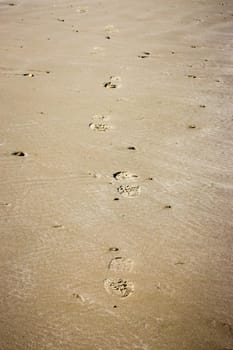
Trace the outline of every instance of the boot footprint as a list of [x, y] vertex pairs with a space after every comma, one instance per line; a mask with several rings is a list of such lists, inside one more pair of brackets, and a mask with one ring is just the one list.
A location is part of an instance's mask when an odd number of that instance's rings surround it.
[[134, 264], [132, 260], [127, 258], [121, 257], [114, 257], [110, 262], [108, 266], [109, 270], [115, 272], [131, 272]]
[[138, 196], [140, 194], [141, 190], [140, 186], [136, 185], [130, 185], [126, 184], [128, 185], [122, 185], [117, 188], [118, 193], [123, 197], [130, 198], [132, 198]]
[[117, 279], [113, 279], [109, 278], [104, 281], [104, 287], [107, 293], [113, 296], [115, 296], [119, 298], [125, 298], [131, 295], [134, 291], [134, 286], [133, 282], [123, 279], [119, 278]]
[[105, 132], [112, 128], [110, 126], [106, 121], [106, 117], [105, 117], [101, 115], [96, 115], [93, 117], [93, 121], [90, 123], [89, 124], [89, 128], [94, 131]]
[[110, 76], [109, 81], [106, 82], [102, 85], [106, 88], [110, 88], [112, 89], [116, 88], [120, 88], [121, 86], [121, 78], [118, 76]]

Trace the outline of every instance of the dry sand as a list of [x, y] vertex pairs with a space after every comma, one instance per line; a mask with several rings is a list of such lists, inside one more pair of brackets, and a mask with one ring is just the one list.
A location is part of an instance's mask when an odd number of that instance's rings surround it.
[[199, 0], [80, 0], [16, 0], [10, 3], [0, 0], [0, 97], [1, 101], [0, 158], [1, 163], [0, 200], [1, 229], [0, 242], [0, 350], [185, 350], [233, 350], [233, 344], [233, 180], [233, 53], [233, 1]]

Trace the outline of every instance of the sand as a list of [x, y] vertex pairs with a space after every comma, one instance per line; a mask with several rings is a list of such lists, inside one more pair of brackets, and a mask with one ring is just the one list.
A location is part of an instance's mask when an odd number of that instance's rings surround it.
[[233, 146], [233, 54], [233, 1], [199, 0], [99, 0], [17, 0], [10, 2], [0, 0], [0, 119], [0, 179], [0, 350], [7, 350], [196, 350], [233, 350], [233, 345]]

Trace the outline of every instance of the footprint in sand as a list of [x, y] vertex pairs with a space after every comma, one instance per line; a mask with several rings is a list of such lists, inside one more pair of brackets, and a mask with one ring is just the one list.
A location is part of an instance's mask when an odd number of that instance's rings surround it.
[[148, 58], [149, 57], [151, 53], [146, 51], [144, 52], [140, 55], [138, 55], [138, 58]]
[[112, 128], [106, 122], [106, 120], [107, 118], [101, 115], [97, 115], [93, 117], [93, 121], [89, 124], [89, 128], [92, 130], [96, 131], [105, 132]]
[[134, 264], [132, 260], [127, 258], [121, 257], [114, 257], [110, 262], [108, 266], [109, 270], [115, 272], [131, 272]]
[[125, 197], [130, 198], [135, 197], [139, 195], [141, 191], [141, 189], [139, 185], [122, 185], [117, 188], [118, 193], [123, 197]]
[[61, 224], [56, 224], [51, 227], [53, 228], [57, 228], [55, 229], [63, 228], [65, 227]]
[[85, 302], [85, 298], [80, 294], [76, 293], [73, 293], [72, 296], [73, 298], [77, 299], [83, 303]]
[[210, 322], [211, 329], [212, 327], [216, 335], [221, 339], [225, 339], [225, 341], [227, 344], [228, 345], [221, 348], [218, 349], [223, 350], [233, 350], [233, 327], [231, 323], [221, 321], [213, 320]]
[[33, 76], [34, 78], [34, 74], [32, 73], [24, 73], [23, 76], [32, 78]]
[[191, 124], [187, 126], [189, 127], [187, 128], [192, 129], [196, 129], [196, 125], [195, 124]]
[[218, 321], [216, 320], [212, 320], [211, 323], [211, 328], [212, 326], [215, 330], [216, 331], [223, 334], [224, 335], [229, 337], [233, 339], [233, 325], [227, 322]]
[[91, 129], [95, 131], [101, 131], [105, 132], [105, 131], [109, 130], [110, 127], [104, 123], [95, 123], [93, 122], [89, 124], [90, 129]]
[[11, 206], [11, 203], [5, 202], [0, 202], [0, 206], [7, 207]]
[[119, 248], [117, 247], [110, 247], [109, 250], [110, 252], [114, 252], [119, 251]]
[[127, 171], [118, 171], [113, 174], [113, 178], [115, 178], [117, 180], [133, 180], [139, 177], [135, 174], [131, 173]]
[[27, 155], [27, 153], [20, 151], [15, 151], [17, 152], [12, 152], [11, 155], [21, 157], [26, 157]]
[[113, 296], [115, 296], [121, 298], [125, 298], [131, 295], [134, 291], [134, 286], [133, 282], [123, 279], [119, 278], [117, 279], [113, 279], [109, 278], [104, 281], [104, 287], [107, 293]]
[[196, 79], [198, 77], [196, 75], [190, 74], [187, 76], [190, 78]]
[[72, 295], [72, 298], [76, 301], [83, 305], [87, 305], [85, 306], [91, 305], [95, 302], [94, 301], [88, 297], [76, 292], [75, 291]]
[[106, 82], [102, 85], [106, 88], [112, 88], [110, 89], [120, 88], [121, 86], [121, 78], [118, 76], [110, 76], [109, 81]]

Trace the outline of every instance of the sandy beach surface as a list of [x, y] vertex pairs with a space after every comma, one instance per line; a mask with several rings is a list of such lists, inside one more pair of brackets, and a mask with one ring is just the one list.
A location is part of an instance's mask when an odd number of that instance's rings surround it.
[[0, 1], [0, 7], [0, 291], [0, 350], [233, 350], [233, 35], [233, 2], [229, 0], [39, 0]]

